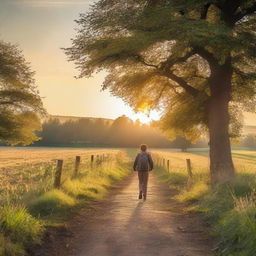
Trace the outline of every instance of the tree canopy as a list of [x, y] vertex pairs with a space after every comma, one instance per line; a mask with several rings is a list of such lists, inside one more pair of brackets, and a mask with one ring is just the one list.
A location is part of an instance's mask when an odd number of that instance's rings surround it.
[[[113, 94], [122, 98], [136, 109], [142, 104], [147, 103], [148, 108], [164, 107], [166, 115], [163, 119], [167, 125], [163, 125], [164, 130], [171, 127], [183, 134], [196, 136], [198, 129], [198, 125], [204, 125], [208, 122], [204, 106], [210, 95], [210, 90], [208, 81], [215, 62], [223, 65], [228, 57], [232, 57], [232, 103], [231, 108], [241, 107], [249, 111], [255, 111], [255, 45], [255, 17], [254, 13], [256, 6], [255, 1], [223, 1], [191, 0], [187, 1], [169, 0], [147, 1], [127, 0], [123, 1], [101, 0], [94, 4], [89, 13], [82, 14], [77, 22], [80, 28], [76, 36], [73, 40], [73, 47], [65, 49], [71, 60], [75, 61], [80, 71], [80, 77], [89, 76], [104, 69], [109, 72], [103, 85], [103, 89], [109, 89]], [[234, 128], [237, 128], [238, 117], [233, 114]], [[237, 134], [238, 129], [233, 129], [233, 135]]]
[[116, 96], [120, 97], [136, 109], [142, 106], [149, 109], [156, 108], [164, 108], [164, 114], [162, 118], [162, 128], [170, 134], [173, 130], [177, 134], [188, 137], [195, 140], [204, 130], [209, 131], [211, 166], [212, 173], [229, 173], [224, 177], [215, 177], [215, 179], [227, 179], [234, 171], [231, 154], [229, 137], [238, 135], [240, 129], [241, 115], [242, 110], [255, 111], [255, 89], [256, 75], [255, 71], [256, 43], [256, 14], [256, 0], [250, 0], [110, 0], [100, 0], [94, 4], [89, 12], [81, 15], [77, 22], [79, 26], [78, 32], [73, 40], [72, 46], [65, 50], [71, 61], [75, 62], [80, 71], [80, 77], [87, 77], [102, 70], [107, 70], [108, 74], [103, 84], [103, 89], [108, 89]]
[[33, 79], [34, 72], [32, 72], [22, 53], [17, 46], [1, 41], [0, 42], [0, 141], [4, 142], [11, 145], [21, 144], [23, 145], [27, 145], [39, 139], [35, 132], [41, 129], [40, 118], [45, 112], [44, 108], [43, 108], [41, 99], [38, 92]]

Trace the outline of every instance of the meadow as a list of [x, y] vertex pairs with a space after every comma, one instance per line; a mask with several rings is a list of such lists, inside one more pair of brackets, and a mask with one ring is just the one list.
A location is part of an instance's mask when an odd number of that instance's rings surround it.
[[[153, 152], [165, 160], [165, 166], [161, 163], [157, 168], [157, 174], [162, 181], [167, 182], [172, 189], [176, 190], [176, 194], [175, 199], [186, 205], [187, 211], [201, 214], [212, 228], [212, 234], [216, 239], [217, 244], [214, 250], [216, 255], [229, 256], [249, 256], [256, 255], [256, 161], [256, 151], [233, 150], [234, 163], [236, 168], [236, 177], [232, 184], [226, 185], [220, 185], [213, 187], [209, 184], [208, 165], [209, 165], [208, 154], [207, 150], [193, 151], [186, 153], [170, 152], [167, 150], [156, 150]], [[193, 177], [189, 177], [186, 166], [186, 159], [191, 159]], [[167, 170], [166, 163], [168, 158], [170, 165], [169, 170]]]
[[[94, 200], [102, 200], [111, 184], [126, 177], [131, 172], [131, 157], [134, 158], [135, 149], [120, 150], [109, 149], [33, 148], [24, 149], [20, 148], [10, 149], [6, 148], [1, 150], [0, 161], [1, 165], [0, 172], [0, 256], [25, 256], [34, 245], [41, 243], [45, 230], [50, 226], [58, 226], [80, 209]], [[229, 256], [249, 256], [256, 255], [256, 160], [256, 151], [232, 150], [237, 173], [236, 178], [232, 184], [212, 187], [209, 182], [208, 168], [209, 162], [207, 150], [192, 150], [184, 153], [166, 149], [153, 149], [151, 153], [165, 159], [165, 166], [161, 164], [156, 165], [155, 172], [161, 181], [166, 182], [175, 192], [175, 199], [184, 204], [188, 212], [201, 214], [212, 228], [212, 234], [218, 242], [215, 249], [216, 255]], [[56, 159], [64, 159], [61, 188], [57, 189], [53, 187], [56, 168]], [[77, 155], [81, 156], [81, 162], [78, 175], [74, 178], [74, 162]], [[193, 177], [189, 178], [186, 165], [186, 159], [191, 159]], [[96, 155], [109, 155], [102, 161], [97, 161]], [[91, 155], [95, 156], [93, 167], [91, 163]], [[169, 171], [166, 164], [169, 159]]]
[[[2, 149], [0, 162], [4, 162], [0, 171], [0, 255], [13, 256], [24, 256], [35, 245], [41, 243], [44, 232], [48, 226], [57, 225], [61, 224], [67, 218], [81, 207], [93, 200], [101, 200], [112, 183], [123, 178], [128, 175], [130, 170], [127, 166], [128, 159], [123, 152], [118, 150], [98, 149], [85, 150], [81, 149], [44, 149], [31, 148], [27, 149]], [[54, 185], [56, 166], [56, 159], [64, 159], [61, 181], [61, 189], [56, 189]], [[75, 156], [81, 156], [81, 161], [78, 174], [74, 177]], [[91, 155], [94, 155], [94, 160], [91, 164]], [[104, 154], [105, 156], [104, 161], [100, 156]]]

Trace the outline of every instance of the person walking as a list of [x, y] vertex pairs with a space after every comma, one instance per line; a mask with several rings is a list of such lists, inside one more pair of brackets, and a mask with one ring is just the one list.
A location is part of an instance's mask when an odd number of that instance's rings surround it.
[[139, 185], [139, 199], [143, 199], [146, 200], [147, 194], [147, 188], [149, 172], [150, 171], [153, 169], [153, 161], [151, 156], [147, 151], [147, 146], [146, 144], [142, 144], [140, 147], [141, 151], [142, 152], [138, 153], [135, 159], [133, 167], [134, 171], [137, 171], [138, 173]]

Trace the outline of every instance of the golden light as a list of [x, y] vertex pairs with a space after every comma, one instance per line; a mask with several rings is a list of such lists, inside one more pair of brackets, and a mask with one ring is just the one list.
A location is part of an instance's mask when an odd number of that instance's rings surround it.
[[140, 112], [135, 113], [135, 112], [129, 114], [128, 117], [132, 119], [134, 121], [138, 120], [142, 123], [144, 124], [148, 124], [152, 121], [155, 120], [159, 120], [160, 118], [160, 114], [159, 112], [154, 110], [149, 112], [144, 110], [142, 113], [142, 111]]
[[138, 112], [145, 113], [143, 114], [148, 114], [150, 109], [150, 107], [148, 103], [147, 102], [143, 102], [139, 104], [137, 108]]

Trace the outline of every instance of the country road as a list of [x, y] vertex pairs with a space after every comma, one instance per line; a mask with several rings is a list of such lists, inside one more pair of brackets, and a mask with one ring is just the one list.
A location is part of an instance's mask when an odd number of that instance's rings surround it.
[[148, 194], [148, 198], [145, 202], [137, 200], [137, 177], [135, 172], [124, 181], [120, 182], [113, 187], [103, 202], [97, 202], [93, 203], [93, 209], [89, 211], [85, 208], [78, 215], [68, 222], [65, 229], [60, 231], [53, 235], [51, 241], [47, 245], [48, 248], [36, 255], [67, 256], [154, 256], [158, 255], [165, 256], [208, 256], [212, 255], [211, 251], [212, 245], [207, 230], [200, 217], [186, 213], [181, 205], [171, 198], [172, 191], [164, 184], [159, 182], [154, 174], [150, 175]]

